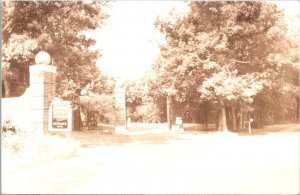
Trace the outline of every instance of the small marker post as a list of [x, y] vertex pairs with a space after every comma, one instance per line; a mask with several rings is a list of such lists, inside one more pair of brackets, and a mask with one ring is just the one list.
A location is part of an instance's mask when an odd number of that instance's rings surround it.
[[248, 129], [249, 134], [251, 134], [251, 123], [253, 122], [253, 118], [250, 118], [248, 124], [249, 122]]

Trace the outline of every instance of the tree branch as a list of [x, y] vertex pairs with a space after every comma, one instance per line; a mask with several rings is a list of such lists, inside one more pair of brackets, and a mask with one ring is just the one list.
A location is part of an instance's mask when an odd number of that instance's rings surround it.
[[234, 62], [245, 63], [250, 63], [250, 61], [245, 61], [233, 60]]

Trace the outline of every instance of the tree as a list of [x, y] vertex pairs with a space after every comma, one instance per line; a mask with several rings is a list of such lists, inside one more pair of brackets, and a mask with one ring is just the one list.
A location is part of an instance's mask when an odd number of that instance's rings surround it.
[[148, 98], [147, 95], [147, 87], [145, 83], [143, 81], [139, 80], [127, 80], [124, 84], [124, 85], [126, 92], [126, 106], [129, 113], [128, 114], [132, 121], [140, 121], [140, 117], [143, 117], [136, 114], [138, 107], [142, 105], [146, 100]]
[[[101, 56], [99, 52], [90, 48], [97, 42], [91, 38], [88, 38], [85, 34], [86, 31], [94, 30], [101, 27], [104, 21], [108, 16], [104, 9], [107, 5], [107, 1], [95, 1], [91, 2], [77, 1], [3, 1], [2, 34], [2, 55], [4, 83], [5, 90], [4, 97], [18, 96], [22, 95], [29, 83], [29, 64], [34, 64], [33, 60], [36, 53], [42, 50], [48, 52], [52, 59], [52, 64], [57, 65], [56, 90], [56, 96], [72, 101], [77, 114], [81, 109], [81, 116], [88, 112], [89, 107], [86, 104], [93, 105], [101, 103], [105, 111], [112, 109], [113, 105], [106, 105], [105, 100], [109, 99], [113, 99], [112, 94], [115, 82], [111, 77], [105, 76], [100, 72], [96, 66], [96, 60]], [[99, 113], [105, 121], [112, 117]], [[87, 98], [91, 93], [95, 99]], [[94, 106], [94, 109], [99, 108]], [[88, 104], [87, 99], [90, 101]]]
[[[231, 107], [232, 123], [235, 130], [236, 122], [235, 116], [240, 116], [239, 119], [240, 128], [242, 128], [245, 114], [253, 110], [253, 102], [255, 97], [264, 90], [272, 88], [276, 83], [280, 83], [280, 79], [274, 75], [281, 75], [285, 68], [290, 66], [294, 63], [299, 63], [298, 59], [294, 59], [293, 63], [291, 61], [292, 56], [288, 53], [289, 49], [294, 48], [292, 44], [288, 43], [286, 33], [287, 29], [283, 13], [277, 10], [276, 4], [257, 2], [189, 2], [190, 11], [185, 15], [174, 18], [171, 14], [171, 19], [167, 20], [163, 20], [159, 19], [156, 23], [159, 30], [165, 34], [166, 40], [165, 44], [161, 48], [161, 54], [159, 60], [154, 66], [160, 85], [172, 90], [173, 96], [184, 102], [190, 96], [197, 98], [200, 102], [205, 100], [213, 103], [219, 114], [218, 119], [218, 129], [222, 131], [227, 129], [226, 112], [226, 107]], [[286, 84], [292, 87], [294, 83], [286, 82]], [[235, 114], [238, 108], [239, 114]]]
[[[3, 72], [6, 92], [5, 97], [20, 95], [23, 93], [12, 94], [12, 88], [8, 83], [14, 81], [28, 84], [28, 68], [29, 64], [33, 64], [34, 55], [40, 50], [47, 51], [52, 58], [52, 62], [57, 66], [57, 80], [56, 84], [57, 94], [62, 98], [74, 101], [79, 97], [81, 89], [93, 80], [98, 71], [96, 64], [96, 60], [100, 56], [99, 52], [90, 50], [90, 47], [95, 44], [95, 40], [86, 37], [82, 31], [93, 30], [101, 26], [104, 19], [109, 16], [101, 9], [106, 5], [106, 1], [87, 3], [80, 1], [3, 1], [2, 34], [2, 52]], [[25, 75], [23, 80], [19, 80], [10, 77], [23, 77], [19, 75]]]
[[83, 122], [90, 122], [86, 120], [93, 120], [98, 123], [98, 122], [111, 123], [115, 122], [116, 113], [117, 109], [115, 104], [115, 100], [114, 96], [113, 91], [115, 87], [115, 79], [111, 76], [99, 74], [101, 73], [97, 71], [94, 77], [91, 82], [86, 85], [82, 90], [81, 88], [81, 93], [77, 100], [74, 104], [80, 109], [80, 115]]
[[137, 80], [127, 80], [124, 85], [126, 90], [126, 106], [129, 112], [129, 117], [131, 117], [132, 121], [141, 122], [161, 122], [163, 119], [163, 114], [164, 116], [163, 110], [160, 105], [158, 101], [151, 96], [151, 93], [149, 88], [149, 84], [153, 75], [152, 76], [152, 72], [148, 72], [141, 76], [141, 79]]
[[[285, 17], [287, 28], [287, 30], [284, 35], [285, 36], [273, 37], [277, 43], [276, 47], [280, 49], [280, 52], [269, 56], [268, 61], [275, 69], [269, 73], [272, 82], [269, 83], [269, 87], [266, 88], [254, 98], [254, 107], [255, 109], [253, 114], [256, 118], [257, 126], [261, 126], [265, 124], [283, 123], [290, 122], [298, 122], [299, 118], [299, 70], [300, 66], [299, 61], [299, 39], [300, 33], [298, 25], [299, 17]], [[278, 37], [281, 41], [277, 41]]]

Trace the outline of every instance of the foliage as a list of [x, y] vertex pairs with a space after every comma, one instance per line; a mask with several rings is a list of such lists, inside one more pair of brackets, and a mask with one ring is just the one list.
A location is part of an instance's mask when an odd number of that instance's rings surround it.
[[142, 75], [140, 80], [130, 80], [126, 81], [124, 85], [126, 90], [126, 106], [129, 112], [129, 117], [130, 117], [132, 121], [141, 122], [161, 122], [164, 114], [161, 107], [163, 106], [158, 103], [162, 101], [161, 100], [155, 99], [151, 94], [150, 87], [149, 87], [152, 77], [152, 72], [148, 72], [143, 75]]
[[264, 82], [264, 80], [260, 79], [258, 73], [250, 73], [238, 76], [237, 75], [237, 71], [231, 71], [225, 70], [213, 74], [211, 78], [205, 79], [202, 84], [200, 90], [202, 99], [210, 99], [217, 100], [216, 97], [220, 97], [224, 98], [229, 101], [235, 101], [241, 99], [252, 104], [253, 98], [256, 94], [262, 90]]
[[[239, 107], [241, 112], [254, 109], [244, 109], [249, 106], [253, 108], [253, 98], [267, 90], [277, 90], [279, 85], [290, 90], [293, 95], [295, 91], [295, 82], [290, 80], [285, 71], [299, 65], [299, 57], [295, 56], [295, 49], [299, 48], [297, 41], [287, 34], [287, 26], [282, 12], [278, 10], [275, 4], [262, 2], [189, 2], [190, 11], [185, 15], [170, 15], [170, 19], [157, 19], [156, 26], [165, 36], [165, 42], [161, 47], [161, 54], [153, 66], [156, 76], [151, 88], [159, 94], [173, 96], [175, 100], [191, 104], [200, 103], [204, 101], [212, 101], [221, 114], [219, 119], [223, 118], [219, 123], [226, 123], [225, 106]], [[226, 125], [222, 127], [226, 130]]]
[[149, 123], [157, 123], [161, 122], [161, 111], [157, 104], [156, 104], [152, 101], [148, 101], [150, 102], [145, 102], [136, 108], [135, 112], [133, 114], [133, 118], [140, 122]]
[[64, 158], [68, 158], [77, 154], [78, 150], [78, 144], [71, 139], [59, 137], [54, 135], [38, 135], [36, 129], [32, 127], [23, 127], [17, 126], [13, 121], [5, 120], [1, 126], [2, 129], [1, 136], [2, 155], [4, 164], [10, 167], [11, 165], [13, 169], [17, 168], [14, 165], [18, 164], [22, 166], [27, 163], [29, 164], [38, 163], [42, 161], [48, 162], [51, 160], [55, 160]]
[[20, 148], [17, 142], [16, 136], [16, 132], [19, 130], [13, 122], [9, 120], [5, 120], [1, 125], [1, 146], [4, 148], [9, 148], [10, 151], [13, 152], [19, 151]]
[[127, 117], [130, 117], [132, 121], [139, 121], [141, 116], [140, 116], [137, 114], [136, 114], [138, 107], [142, 105], [149, 97], [147, 96], [148, 90], [146, 83], [141, 80], [129, 80], [125, 82], [124, 85], [126, 92], [126, 106], [129, 111], [129, 116]]
[[[52, 64], [57, 65], [56, 90], [56, 95], [63, 99], [72, 101], [76, 110], [81, 110], [83, 117], [89, 108], [87, 105], [92, 105], [94, 109], [100, 109], [100, 114], [103, 120], [114, 120], [107, 112], [113, 110], [112, 95], [115, 82], [113, 78], [102, 74], [96, 66], [96, 60], [101, 56], [99, 51], [92, 49], [96, 41], [88, 37], [85, 32], [101, 27], [104, 21], [108, 16], [104, 9], [108, 5], [106, 1], [95, 1], [91, 2], [79, 1], [5, 1], [3, 4], [3, 50], [2, 61], [5, 65], [4, 68], [5, 81], [7, 92], [6, 96], [11, 96], [15, 95], [10, 83], [12, 75], [18, 76], [16, 69], [20, 69], [21, 74], [28, 71], [28, 65], [33, 64], [34, 54], [41, 50], [48, 52], [52, 59]], [[93, 97], [86, 97], [90, 91]], [[89, 99], [89, 104], [85, 101]]]
[[81, 93], [79, 97], [75, 103], [74, 102], [75, 107], [80, 108], [81, 112], [81, 117], [84, 122], [86, 122], [89, 114], [92, 112], [96, 112], [96, 115], [92, 116], [90, 120], [94, 120], [98, 122], [106, 122], [111, 123], [115, 121], [115, 116], [117, 109], [115, 105], [115, 100], [113, 92], [115, 85], [115, 79], [109, 76], [98, 73], [92, 81], [92, 82], [88, 84], [82, 89], [81, 88]]
[[[18, 67], [22, 73], [28, 72], [28, 65], [33, 63], [34, 56], [39, 50], [47, 51], [52, 58], [52, 63], [57, 66], [57, 80], [56, 85], [57, 95], [65, 99], [73, 101], [78, 98], [82, 89], [100, 74], [96, 66], [96, 61], [100, 54], [98, 51], [93, 51], [89, 48], [95, 44], [95, 40], [88, 38], [84, 35], [83, 31], [93, 30], [102, 26], [104, 19], [108, 17], [102, 8], [108, 4], [104, 1], [99, 2], [95, 1], [87, 3], [82, 1], [3, 1], [2, 34], [3, 47], [2, 54], [2, 59], [8, 72], [14, 72], [14, 68]], [[5, 82], [10, 80], [5, 78]]]
[[[83, 110], [82, 111], [82, 117], [83, 121], [86, 121], [88, 116], [88, 112], [91, 111], [97, 111], [96, 116], [94, 116], [97, 121], [97, 122], [101, 122], [112, 123], [116, 120], [116, 115], [117, 109], [115, 106], [115, 99], [113, 95], [103, 94], [98, 94], [90, 93], [89, 95], [81, 96], [80, 97], [80, 105]], [[90, 120], [92, 120], [91, 117]]]
[[12, 133], [16, 133], [16, 127], [11, 120], [5, 120], [2, 125], [1, 133], [5, 133], [9, 131]]

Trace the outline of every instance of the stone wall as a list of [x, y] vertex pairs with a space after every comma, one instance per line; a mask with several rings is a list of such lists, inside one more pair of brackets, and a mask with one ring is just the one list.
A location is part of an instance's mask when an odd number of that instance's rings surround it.
[[37, 131], [42, 132], [48, 131], [49, 106], [53, 97], [55, 93], [55, 84], [56, 66], [41, 64], [38, 64], [30, 66], [30, 84], [23, 95], [19, 97], [13, 98], [2, 98], [2, 106], [1, 110], [2, 122], [6, 120], [10, 120], [16, 124], [17, 126], [24, 127], [24, 126], [29, 127], [29, 126], [37, 129]]
[[26, 103], [25, 98], [17, 97], [13, 98], [2, 98], [1, 101], [1, 123], [3, 124], [4, 121], [8, 120], [13, 122], [16, 123], [17, 126], [22, 127], [27, 127], [31, 124], [28, 124], [28, 114], [29, 108], [27, 104]]

